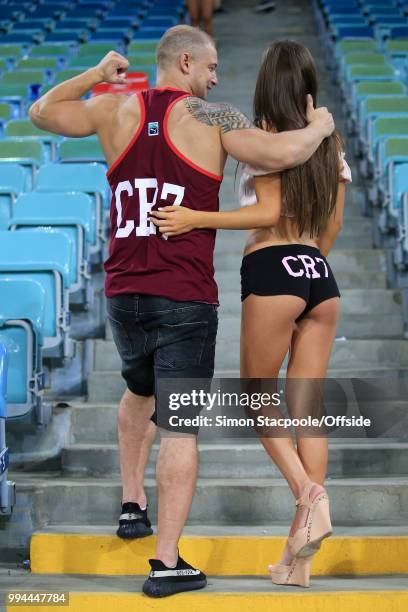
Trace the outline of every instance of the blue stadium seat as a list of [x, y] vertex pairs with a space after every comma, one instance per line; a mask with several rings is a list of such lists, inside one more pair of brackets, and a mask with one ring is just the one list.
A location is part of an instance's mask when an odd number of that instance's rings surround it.
[[0, 275], [0, 290], [2, 297], [0, 305], [0, 342], [4, 342], [8, 350], [9, 364], [7, 387], [8, 387], [8, 418], [22, 417], [33, 409], [38, 410], [41, 403], [42, 391], [44, 384], [44, 376], [42, 370], [42, 349], [45, 311], [47, 297], [45, 289], [40, 282], [34, 278], [21, 278], [14, 276]]
[[90, 196], [83, 193], [47, 193], [31, 192], [19, 196], [13, 208], [13, 214], [8, 226], [12, 230], [18, 230], [36, 227], [52, 227], [55, 233], [62, 233], [70, 238], [72, 246], [70, 268], [74, 274], [71, 279], [75, 281], [70, 287], [70, 293], [84, 292], [83, 298], [80, 302], [89, 303], [90, 282], [89, 265], [89, 249], [91, 241], [91, 231], [95, 224], [93, 217], [94, 208]]
[[58, 43], [63, 43], [71, 45], [76, 45], [81, 42], [85, 42], [87, 39], [87, 30], [75, 30], [77, 31], [69, 30], [61, 30], [54, 32], [50, 32], [45, 35], [44, 42], [48, 44], [53, 42]]
[[146, 40], [146, 39], [151, 40], [158, 40], [162, 37], [166, 30], [166, 28], [154, 27], [144, 27], [142, 23], [133, 40], [137, 39]]
[[69, 268], [71, 260], [71, 242], [65, 235], [44, 231], [29, 230], [16, 232], [0, 232], [0, 277], [13, 275], [22, 278], [35, 278], [44, 286], [47, 297], [47, 311], [49, 318], [49, 322], [47, 326], [52, 333], [44, 336], [44, 355], [57, 357], [69, 357], [73, 355], [74, 345], [69, 336], [70, 325], [69, 302], [69, 290], [71, 278], [71, 272]]
[[9, 220], [12, 214], [12, 207], [18, 196], [27, 189], [27, 177], [26, 173], [22, 167], [16, 164], [9, 164], [5, 165], [0, 165], [0, 230], [7, 230]]
[[104, 207], [108, 212], [109, 208], [108, 185], [105, 173], [105, 167], [100, 164], [94, 163], [87, 164], [79, 163], [71, 164], [48, 164], [41, 167], [38, 174], [36, 190], [40, 192], [72, 191], [82, 192], [91, 196], [94, 203], [94, 208], [93, 217], [95, 221], [90, 233], [91, 241], [90, 253], [96, 253], [101, 251], [101, 244], [106, 238], [103, 225], [104, 221]]
[[396, 219], [396, 223], [401, 220], [403, 200], [405, 194], [408, 193], [408, 159], [406, 163], [399, 163], [392, 166], [389, 184], [389, 206], [388, 213]]
[[377, 176], [376, 185], [379, 203], [381, 204], [383, 211], [379, 219], [379, 227], [385, 234], [390, 228], [395, 229], [396, 224], [395, 216], [392, 212], [394, 208], [393, 194], [393, 176], [395, 168], [399, 165], [408, 163], [408, 136], [403, 136], [397, 137], [391, 136], [380, 140], [377, 147]]
[[143, 28], [149, 27], [158, 28], [169, 28], [177, 25], [178, 21], [175, 17], [169, 16], [147, 16], [142, 23]]
[[7, 388], [8, 366], [8, 358], [5, 344], [0, 344], [0, 512], [2, 516], [11, 514], [14, 505], [16, 501], [15, 490], [15, 483], [7, 480], [9, 461], [9, 450], [6, 445], [5, 421], [8, 416], [7, 411]]
[[404, 27], [394, 27], [390, 28], [389, 35], [391, 39], [404, 39], [408, 38], [408, 25]]
[[99, 41], [100, 42], [112, 42], [113, 45], [116, 45], [119, 51], [123, 51], [125, 42], [129, 42], [131, 40], [133, 33], [131, 29], [123, 30], [124, 29], [112, 30], [106, 30], [103, 28], [98, 28], [98, 30], [91, 33], [90, 36], [90, 41], [93, 42]]
[[0, 167], [4, 164], [9, 165], [10, 163], [14, 164], [18, 164], [25, 169], [30, 188], [34, 184], [38, 168], [44, 161], [44, 149], [42, 143], [35, 141], [27, 141], [17, 138], [0, 139]]
[[56, 158], [57, 152], [57, 144], [62, 140], [61, 136], [41, 130], [34, 125], [30, 120], [25, 119], [12, 119], [5, 124], [4, 129], [5, 137], [10, 138], [16, 137], [22, 140], [35, 141], [43, 143], [44, 155], [44, 161], [48, 160], [52, 161]]
[[346, 27], [341, 27], [337, 28], [335, 35], [336, 39], [340, 40], [344, 38], [375, 38], [375, 33], [372, 27], [367, 26], [361, 27], [363, 26], [348, 26]]

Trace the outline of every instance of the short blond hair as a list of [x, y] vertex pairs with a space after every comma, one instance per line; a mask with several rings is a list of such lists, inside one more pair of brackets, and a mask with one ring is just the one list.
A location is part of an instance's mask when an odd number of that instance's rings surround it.
[[187, 25], [177, 25], [167, 30], [159, 42], [156, 52], [156, 56], [157, 64], [160, 69], [165, 69], [174, 64], [182, 52], [189, 52], [194, 58], [200, 50], [209, 45], [215, 47], [213, 39], [205, 32], [197, 28]]

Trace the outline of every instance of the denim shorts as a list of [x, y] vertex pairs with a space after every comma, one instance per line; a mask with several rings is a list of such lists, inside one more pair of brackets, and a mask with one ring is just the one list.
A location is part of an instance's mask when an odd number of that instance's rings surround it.
[[212, 378], [214, 371], [214, 359], [218, 319], [217, 306], [208, 303], [175, 301], [163, 297], [137, 294], [121, 294], [107, 299], [107, 311], [115, 343], [122, 361], [121, 373], [127, 384], [128, 389], [135, 394], [145, 396], [153, 396], [159, 378]]

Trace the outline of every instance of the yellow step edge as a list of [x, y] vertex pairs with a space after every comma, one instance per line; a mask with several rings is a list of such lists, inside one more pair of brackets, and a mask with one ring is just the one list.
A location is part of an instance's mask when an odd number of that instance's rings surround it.
[[[32, 536], [30, 549], [31, 573], [130, 575], [146, 575], [149, 568], [147, 560], [154, 556], [156, 536], [130, 541], [122, 540], [113, 535], [97, 534], [59, 534], [37, 533]], [[210, 575], [219, 576], [249, 575], [260, 576], [267, 574], [267, 566], [279, 560], [285, 541], [285, 537], [269, 536], [195, 536], [185, 535], [180, 541], [180, 554], [189, 562]], [[408, 573], [408, 536], [333, 536], [323, 542], [321, 549], [313, 560], [312, 575], [362, 575]]]
[[[404, 612], [408, 609], [408, 591], [361, 591], [345, 592], [338, 591], [314, 593], [303, 592], [271, 593], [212, 593], [203, 591], [192, 593], [187, 593], [161, 599], [151, 599], [138, 593], [70, 592], [69, 605], [61, 608], [70, 612], [82, 612], [90, 610], [94, 612], [152, 612], [156, 611], [173, 612], [213, 612], [217, 610], [221, 612], [274, 612], [340, 612], [355, 612], [357, 607], [360, 612], [370, 612], [374, 609], [381, 611]], [[37, 612], [49, 612], [49, 606], [34, 606]], [[17, 607], [7, 605], [7, 612], [13, 612]]]

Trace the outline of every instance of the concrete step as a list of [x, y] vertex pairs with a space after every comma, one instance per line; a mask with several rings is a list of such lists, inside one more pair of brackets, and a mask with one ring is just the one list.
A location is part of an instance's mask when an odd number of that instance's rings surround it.
[[[209, 610], [252, 612], [256, 610], [267, 610], [271, 612], [283, 609], [287, 612], [313, 611], [329, 609], [344, 612], [354, 612], [357, 608], [361, 610], [393, 610], [393, 612], [404, 612], [408, 605], [408, 593], [405, 575], [359, 577], [354, 575], [349, 577], [317, 577], [312, 579], [310, 589], [306, 592], [299, 593], [299, 587], [279, 586], [272, 584], [269, 576], [237, 578], [232, 577], [218, 578], [209, 576], [207, 588], [201, 590], [166, 598], [165, 608], [166, 612], [202, 612]], [[43, 574], [30, 574], [23, 570], [18, 569], [11, 572], [4, 568], [0, 577], [0, 591], [3, 602], [10, 587], [11, 576], [14, 589], [44, 593], [61, 592], [64, 588], [69, 599], [69, 609], [75, 612], [110, 610], [108, 612], [144, 612], [163, 609], [163, 602], [149, 599], [142, 593], [142, 586], [148, 574], [148, 565], [146, 560], [144, 576], [98, 576], [86, 575], [82, 576], [68, 575], [61, 580], [61, 575]], [[37, 605], [39, 611], [47, 608]]]
[[[408, 341], [399, 339], [351, 339], [343, 341], [335, 341], [330, 361], [330, 368], [335, 369], [350, 368], [354, 366], [361, 369], [375, 367], [408, 368]], [[236, 317], [228, 319], [224, 319], [219, 328], [216, 349], [216, 360], [217, 368], [224, 369], [234, 369], [239, 368], [239, 319]], [[104, 371], [121, 370], [121, 361], [115, 345], [113, 341], [94, 340], [94, 371]]]
[[[373, 270], [367, 271], [363, 274], [353, 271], [349, 271], [335, 270], [336, 280], [341, 292], [347, 289], [386, 289], [386, 277], [384, 271], [379, 268]], [[239, 272], [241, 263], [240, 261], [228, 267], [228, 270], [220, 269], [215, 266], [215, 279], [218, 285], [220, 291], [240, 291], [240, 276]]]
[[[115, 534], [116, 526], [77, 527], [68, 525], [61, 525], [45, 528], [34, 533], [31, 541], [30, 552], [31, 570], [33, 574], [81, 574], [128, 575], [143, 574], [146, 570], [146, 559], [154, 556], [155, 536], [145, 539], [141, 548], [140, 541], [120, 541]], [[237, 527], [204, 527], [186, 528], [180, 542], [180, 549], [187, 560], [210, 576], [262, 576], [266, 574], [268, 564], [279, 558], [290, 526], [250, 527], [242, 525]], [[408, 573], [406, 561], [408, 554], [408, 532], [407, 528], [377, 527], [337, 527], [313, 560], [313, 575], [326, 576]]]
[[[38, 526], [64, 523], [73, 525], [102, 524], [117, 524], [122, 488], [118, 478], [69, 477], [60, 472], [14, 473], [10, 469], [9, 478], [17, 481], [17, 495], [31, 499], [33, 512], [41, 506], [43, 524]], [[229, 525], [239, 524], [262, 525], [280, 521], [286, 523], [293, 513], [293, 500], [286, 482], [282, 479], [267, 478], [263, 479], [255, 478], [199, 478], [188, 521], [190, 525], [202, 524]], [[383, 478], [350, 478], [328, 479], [326, 485], [330, 498], [333, 523], [345, 525], [406, 525], [408, 518], [408, 476], [387, 476]], [[155, 482], [147, 477], [145, 487], [151, 510], [152, 520], [156, 520], [157, 499]]]
[[[363, 249], [352, 248], [333, 250], [327, 258], [334, 274], [354, 274], [363, 277], [368, 273], [381, 272], [385, 272], [386, 268], [386, 263], [384, 251], [377, 249]], [[214, 260], [215, 270], [219, 272], [240, 269], [242, 258], [240, 250], [233, 252], [229, 251], [221, 252], [216, 252]], [[324, 273], [318, 268], [319, 273]]]
[[[330, 477], [404, 475], [408, 473], [408, 443], [379, 443], [372, 444], [345, 443], [340, 442], [329, 444], [329, 462], [327, 474]], [[200, 462], [199, 475], [203, 478], [276, 478], [281, 474], [258, 441], [232, 441], [222, 441], [218, 444], [207, 442], [200, 443]], [[64, 448], [62, 454], [62, 469], [65, 474], [106, 477], [119, 474], [119, 451], [116, 442], [110, 444], [74, 443]], [[146, 473], [147, 477], [154, 477], [158, 447], [154, 445]], [[72, 434], [74, 439], [81, 438], [81, 431], [78, 436], [74, 430]], [[116, 427], [113, 435], [116, 440]], [[88, 411], [84, 409], [85, 414], [90, 415]]]
[[[88, 378], [88, 401], [95, 403], [119, 402], [126, 388], [124, 381], [119, 371], [115, 370], [107, 371], [97, 371], [91, 372]], [[329, 369], [327, 375], [330, 378], [342, 379], [343, 378], [350, 378], [371, 379], [384, 378], [385, 382], [402, 378], [406, 379], [408, 375], [407, 368], [399, 367], [392, 367], [379, 366], [367, 368], [359, 367], [336, 369]], [[217, 365], [214, 376], [220, 378], [239, 378], [239, 370], [238, 366], [234, 368], [224, 368]], [[284, 369], [279, 376], [285, 376]]]

